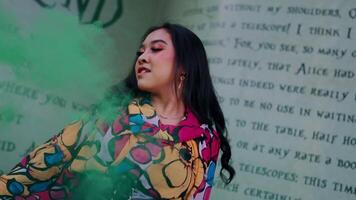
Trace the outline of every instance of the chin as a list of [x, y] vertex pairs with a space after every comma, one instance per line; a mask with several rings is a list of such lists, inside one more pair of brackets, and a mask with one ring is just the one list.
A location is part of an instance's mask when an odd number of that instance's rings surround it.
[[149, 85], [142, 83], [138, 83], [137, 86], [138, 84], [138, 89], [145, 92], [151, 92], [152, 90], [151, 86], [150, 88]]

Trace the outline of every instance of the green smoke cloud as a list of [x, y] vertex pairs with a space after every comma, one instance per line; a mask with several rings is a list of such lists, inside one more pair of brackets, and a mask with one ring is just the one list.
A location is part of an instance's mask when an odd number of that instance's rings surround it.
[[96, 96], [101, 94], [107, 87], [110, 80], [109, 62], [116, 51], [114, 42], [102, 28], [98, 25], [83, 25], [79, 24], [77, 17], [71, 15], [60, 11], [43, 9], [38, 15], [31, 26], [21, 29], [14, 17], [6, 14], [5, 10], [1, 10], [0, 15], [0, 35], [1, 39], [0, 48], [0, 61], [12, 67], [13, 71], [22, 82], [28, 82], [47, 90], [70, 93], [74, 90], [82, 95], [91, 96]]
[[[41, 91], [66, 98], [80, 100], [87, 102], [96, 102], [104, 97], [108, 90], [109, 86], [118, 81], [113, 74], [114, 70], [117, 66], [112, 62], [117, 55], [117, 51], [115, 42], [99, 24], [80, 24], [77, 17], [63, 11], [42, 9], [36, 16], [30, 25], [22, 26], [15, 16], [0, 7], [0, 64], [4, 64], [10, 68], [11, 73], [15, 78], [16, 83], [33, 87]], [[105, 108], [106, 116], [112, 109], [112, 102], [101, 102], [101, 108]], [[6, 107], [6, 94], [0, 103], [0, 107]], [[0, 74], [0, 80], [6, 78]]]

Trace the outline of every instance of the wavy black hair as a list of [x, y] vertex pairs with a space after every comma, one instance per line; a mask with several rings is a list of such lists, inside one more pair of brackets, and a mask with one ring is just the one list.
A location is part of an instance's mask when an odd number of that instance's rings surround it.
[[[234, 168], [229, 164], [231, 159], [231, 148], [228, 141], [225, 121], [223, 113], [217, 99], [210, 75], [207, 57], [205, 49], [200, 39], [190, 30], [181, 25], [169, 23], [164, 23], [163, 25], [150, 27], [143, 36], [141, 42], [152, 32], [159, 29], [165, 29], [170, 34], [175, 51], [176, 52], [175, 63], [176, 80], [179, 80], [179, 71], [184, 71], [186, 74], [183, 85], [183, 101], [185, 105], [189, 107], [201, 123], [207, 124], [210, 128], [214, 126], [219, 134], [219, 136], [221, 143], [220, 147], [222, 152], [221, 161], [222, 168], [220, 172], [221, 179], [227, 184], [231, 182], [235, 174]], [[131, 71], [124, 81], [126, 88], [133, 92], [133, 96], [140, 96], [148, 94], [138, 89], [134, 66]], [[225, 171], [229, 174], [225, 175], [224, 171]], [[136, 56], [135, 63], [138, 58]], [[177, 89], [176, 84], [174, 89]]]

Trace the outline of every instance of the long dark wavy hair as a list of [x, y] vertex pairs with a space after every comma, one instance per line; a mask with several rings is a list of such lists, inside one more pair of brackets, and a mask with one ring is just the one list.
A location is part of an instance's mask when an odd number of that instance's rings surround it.
[[[235, 174], [235, 171], [229, 163], [231, 159], [231, 149], [227, 137], [227, 133], [225, 121], [223, 113], [217, 99], [210, 75], [207, 57], [204, 47], [200, 39], [193, 32], [181, 25], [169, 23], [165, 23], [162, 25], [149, 28], [143, 36], [141, 42], [152, 32], [159, 29], [164, 29], [170, 34], [176, 54], [175, 61], [176, 83], [178, 82], [179, 76], [179, 72], [183, 71], [186, 73], [183, 85], [183, 93], [182, 95], [184, 104], [189, 107], [201, 123], [207, 124], [211, 129], [214, 125], [218, 133], [221, 143], [220, 148], [222, 152], [221, 161], [222, 168], [220, 172], [221, 179], [227, 184], [231, 182]], [[135, 73], [135, 64], [138, 57], [136, 58], [131, 71], [121, 84], [114, 87], [111, 94], [122, 94], [123, 90], [127, 92], [129, 91], [133, 97], [138, 97], [144, 95], [149, 95], [145, 92], [139, 90]], [[174, 86], [177, 92], [177, 85]], [[224, 171], [228, 173], [227, 175]]]

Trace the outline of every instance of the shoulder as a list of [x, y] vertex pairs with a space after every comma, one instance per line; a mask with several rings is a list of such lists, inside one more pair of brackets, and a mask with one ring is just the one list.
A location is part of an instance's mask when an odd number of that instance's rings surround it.
[[201, 127], [204, 131], [203, 132], [204, 134], [201, 141], [199, 146], [200, 146], [201, 157], [202, 157], [204, 161], [208, 162], [212, 160], [216, 161], [218, 157], [220, 146], [220, 141], [219, 134], [213, 127], [209, 126], [206, 124], [202, 124]]
[[200, 127], [204, 130], [204, 139], [212, 142], [213, 141], [218, 142], [220, 145], [220, 139], [219, 134], [214, 127], [210, 126], [206, 124], [202, 124]]

